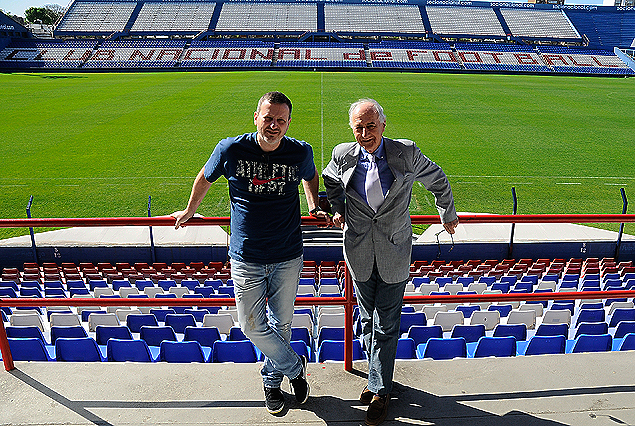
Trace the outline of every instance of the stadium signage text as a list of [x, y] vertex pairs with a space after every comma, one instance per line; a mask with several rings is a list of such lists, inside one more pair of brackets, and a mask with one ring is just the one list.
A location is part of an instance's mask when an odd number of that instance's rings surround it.
[[15, 26], [11, 25], [1, 24], [0, 27], [0, 29], [5, 30], [15, 30]]
[[[276, 59], [292, 67], [299, 61], [324, 62], [331, 61], [346, 63], [373, 61], [373, 62], [416, 63], [495, 64], [517, 66], [623, 68], [627, 66], [616, 56], [611, 56], [576, 53], [565, 54], [528, 52], [477, 51], [465, 50], [405, 49], [371, 49], [367, 52], [360, 47], [338, 48], [296, 48], [287, 46], [279, 48]], [[258, 62], [270, 65], [274, 63], [274, 49], [266, 47], [201, 47], [188, 49], [174, 48], [104, 48], [95, 51], [88, 49], [56, 48], [49, 49], [23, 48], [5, 49], [0, 60], [18, 61], [77, 62], [99, 62], [107, 66], [110, 61], [115, 67], [117, 63], [128, 62], [140, 64], [147, 61], [188, 63], [212, 61], [224, 62], [231, 61], [238, 65], [243, 61], [247, 67], [249, 62]]]

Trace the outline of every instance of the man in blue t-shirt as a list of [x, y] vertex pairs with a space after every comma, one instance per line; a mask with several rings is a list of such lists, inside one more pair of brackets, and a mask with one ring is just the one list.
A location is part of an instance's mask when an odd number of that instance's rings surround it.
[[328, 215], [318, 207], [319, 177], [314, 163], [311, 145], [285, 136], [291, 117], [292, 102], [281, 92], [269, 92], [260, 99], [253, 117], [257, 132], [224, 139], [218, 143], [208, 161], [196, 177], [186, 210], [173, 213], [176, 228], [183, 226], [194, 214], [212, 183], [222, 176], [227, 177], [231, 204], [231, 230], [230, 243], [231, 273], [234, 284], [239, 321], [245, 334], [266, 356], [261, 372], [263, 379], [267, 411], [275, 415], [284, 409], [284, 396], [279, 388], [285, 374], [290, 380], [291, 386], [298, 402], [305, 403], [309, 395], [309, 386], [306, 380], [306, 358], [298, 356], [289, 344], [295, 297], [303, 262], [303, 251], [300, 218], [299, 184], [302, 180], [310, 214], [328, 219]]

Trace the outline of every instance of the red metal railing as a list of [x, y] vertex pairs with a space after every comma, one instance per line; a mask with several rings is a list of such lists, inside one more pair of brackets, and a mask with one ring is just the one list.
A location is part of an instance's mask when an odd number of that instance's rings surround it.
[[[403, 301], [413, 303], [437, 303], [452, 302], [457, 303], [507, 301], [537, 301], [631, 297], [635, 296], [635, 290], [599, 292], [532, 293], [469, 295], [406, 296]], [[0, 228], [29, 227], [92, 227], [115, 226], [174, 226], [174, 219], [170, 216], [156, 217], [86, 218], [7, 219], [0, 219]], [[635, 222], [635, 215], [628, 214], [506, 215], [475, 215], [463, 214], [458, 216], [462, 224], [471, 223], [616, 223]], [[353, 325], [352, 318], [353, 308], [356, 302], [352, 294], [352, 281], [347, 268], [345, 276], [345, 297], [324, 297], [296, 298], [296, 305], [343, 305], [345, 309], [345, 346], [344, 367], [345, 371], [352, 371], [352, 335]], [[36, 306], [137, 306], [142, 302], [138, 299], [84, 299], [63, 299], [63, 304], [59, 298], [43, 299], [32, 298], [24, 299], [0, 298], [0, 307]], [[149, 298], [142, 301], [143, 306], [163, 306], [167, 304], [174, 306], [235, 306], [235, 299], [214, 299], [210, 298], [200, 299], [165, 299]], [[6, 371], [13, 370], [14, 366], [4, 324], [0, 320], [0, 349]], [[199, 217], [188, 220], [186, 226], [215, 225], [229, 225], [229, 217]], [[441, 223], [437, 215], [416, 215], [411, 217], [413, 224], [436, 224]], [[325, 221], [311, 217], [302, 217], [303, 225], [322, 225]]]

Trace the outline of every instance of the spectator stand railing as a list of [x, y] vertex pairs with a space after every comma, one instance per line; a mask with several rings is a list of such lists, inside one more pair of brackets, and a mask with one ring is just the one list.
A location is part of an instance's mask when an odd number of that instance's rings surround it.
[[[404, 297], [405, 303], [466, 303], [512, 301], [536, 301], [635, 297], [635, 290], [619, 290], [615, 291], [596, 291], [574, 292], [459, 295], [409, 296]], [[72, 218], [0, 219], [0, 228], [35, 227], [84, 227], [107, 226], [174, 226], [174, 218], [167, 216], [162, 217]], [[480, 215], [461, 214], [459, 218], [462, 224], [477, 223], [616, 223], [635, 222], [635, 214], [582, 214], [500, 215], [484, 214]], [[345, 306], [345, 330], [344, 369], [352, 372], [353, 308], [356, 303], [352, 289], [352, 280], [347, 268], [345, 275], [344, 297], [298, 297], [295, 304], [299, 306], [340, 305]], [[69, 298], [0, 298], [0, 307], [59, 306], [136, 306], [140, 303], [139, 299]], [[235, 306], [235, 299], [222, 298], [180, 299], [170, 299], [169, 304], [175, 306]], [[0, 320], [0, 349], [6, 371], [15, 369], [4, 325]], [[229, 217], [197, 217], [189, 220], [186, 226], [215, 225], [229, 225]], [[411, 216], [413, 224], [439, 224], [439, 217], [434, 215]], [[166, 306], [166, 299], [158, 298], [143, 299], [143, 306]], [[324, 223], [321, 219], [302, 217], [303, 225], [320, 225]]]

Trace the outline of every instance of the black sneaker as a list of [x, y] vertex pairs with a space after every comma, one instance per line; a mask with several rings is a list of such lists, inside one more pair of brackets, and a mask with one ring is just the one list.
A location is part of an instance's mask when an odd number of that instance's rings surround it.
[[291, 388], [295, 395], [296, 399], [300, 404], [304, 404], [308, 399], [310, 390], [308, 382], [306, 380], [306, 373], [307, 359], [305, 356], [301, 356], [302, 365], [302, 371], [299, 376], [294, 379], [290, 380]]
[[265, 403], [267, 410], [270, 414], [277, 414], [281, 412], [284, 408], [284, 396], [279, 388], [270, 388], [264, 387], [265, 399]]

